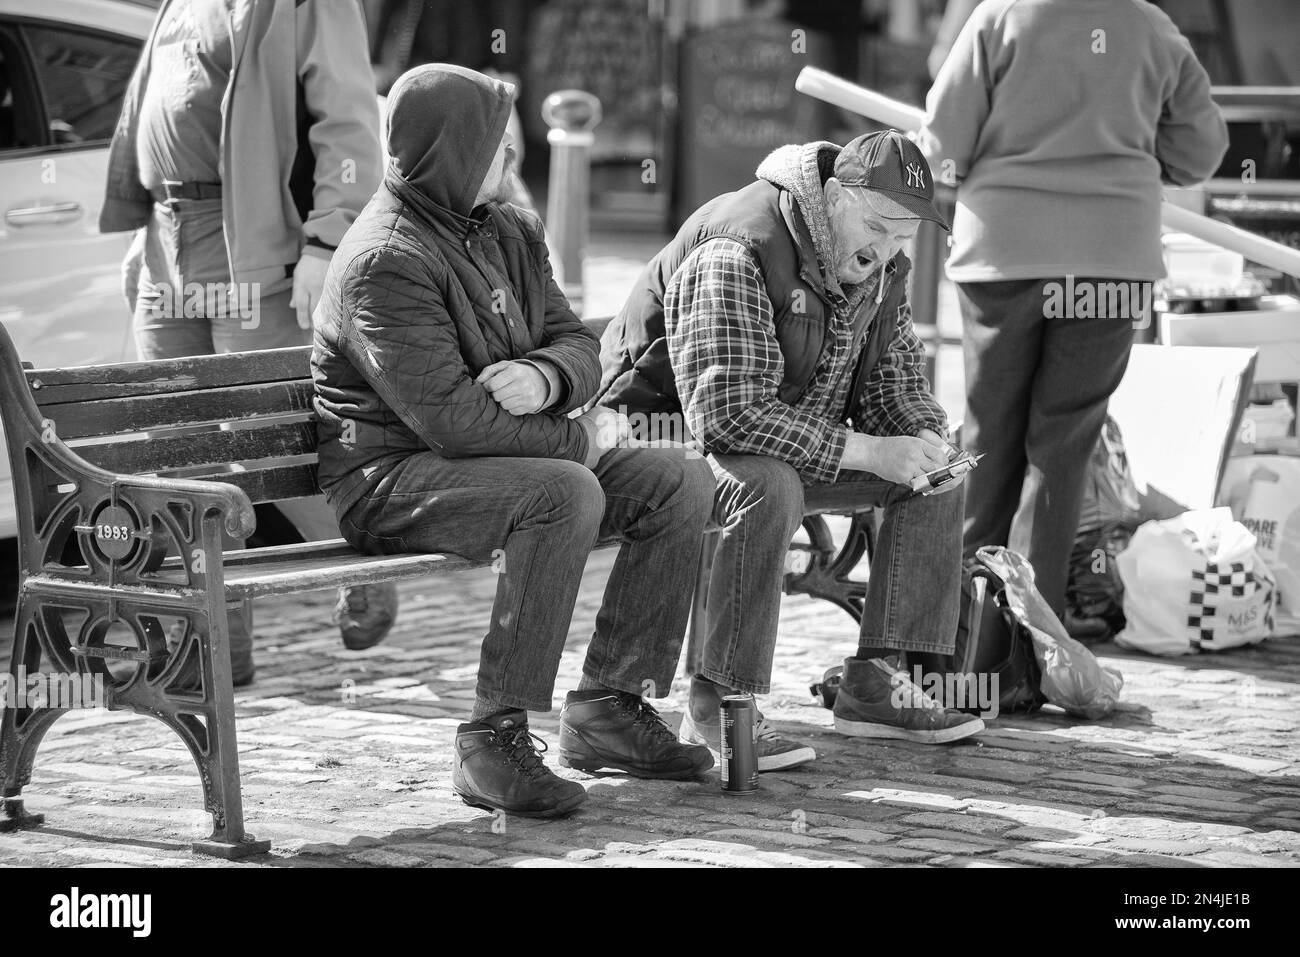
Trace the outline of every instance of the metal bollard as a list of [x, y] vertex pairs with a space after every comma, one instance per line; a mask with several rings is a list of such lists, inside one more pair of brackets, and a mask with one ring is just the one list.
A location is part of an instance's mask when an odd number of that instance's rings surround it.
[[583, 309], [583, 260], [589, 232], [590, 204], [590, 156], [594, 138], [593, 130], [602, 117], [600, 102], [595, 96], [585, 91], [571, 89], [551, 93], [542, 104], [542, 117], [550, 128], [547, 136], [551, 149], [546, 225], [560, 260], [553, 265], [557, 281], [575, 313], [581, 317]]

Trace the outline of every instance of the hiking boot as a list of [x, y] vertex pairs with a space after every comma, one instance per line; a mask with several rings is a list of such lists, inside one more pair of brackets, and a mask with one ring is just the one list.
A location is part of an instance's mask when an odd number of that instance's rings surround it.
[[850, 659], [845, 659], [843, 675], [833, 709], [835, 729], [842, 734], [858, 737], [899, 739], [927, 743], [946, 743], [964, 738], [984, 730], [985, 725], [979, 717], [943, 707], [928, 696], [898, 667], [895, 658]]
[[380, 643], [389, 632], [397, 614], [398, 600], [396, 587], [391, 581], [340, 588], [338, 601], [334, 608], [331, 621], [339, 627], [344, 645], [348, 650], [364, 650]]
[[637, 695], [624, 692], [598, 690], [569, 692], [561, 713], [560, 748], [559, 764], [589, 773], [605, 768], [623, 771], [636, 777], [680, 780], [692, 778], [713, 767], [714, 761], [707, 748], [682, 744], [653, 706]]
[[480, 721], [458, 725], [455, 743], [453, 789], [467, 805], [527, 817], [560, 817], [570, 813], [587, 800], [586, 791], [580, 784], [560, 778], [545, 765], [538, 750], [546, 751], [544, 743], [530, 734], [525, 710], [513, 710], [499, 713]]
[[[720, 752], [721, 725], [719, 710], [724, 690], [718, 685], [698, 675], [692, 678], [688, 707], [681, 725], [681, 738], [689, 743], [705, 745], [716, 754]], [[758, 768], [760, 772], [792, 768], [816, 760], [815, 749], [784, 739], [761, 713], [756, 711]]]

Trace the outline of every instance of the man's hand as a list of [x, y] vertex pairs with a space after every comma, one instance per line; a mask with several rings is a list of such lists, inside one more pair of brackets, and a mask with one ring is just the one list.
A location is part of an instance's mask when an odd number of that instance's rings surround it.
[[631, 438], [631, 424], [625, 415], [601, 406], [595, 406], [575, 419], [586, 429], [589, 442], [589, 449], [584, 464], [589, 468], [594, 469], [604, 454], [612, 449], [627, 445]]
[[889, 481], [907, 486], [917, 476], [941, 467], [949, 461], [946, 443], [918, 437], [883, 437], [849, 433], [842, 467], [871, 472]]
[[546, 376], [534, 364], [514, 360], [495, 362], [483, 370], [475, 381], [484, 386], [501, 407], [508, 413], [518, 416], [535, 413], [545, 407], [551, 391], [551, 386]]
[[[932, 429], [921, 429], [917, 437], [931, 444], [944, 450], [945, 462], [958, 452], [947, 440]], [[967, 473], [962, 473], [954, 479], [950, 480], [934, 490], [931, 494], [943, 494], [963, 484]]]
[[955, 451], [945, 438], [935, 431], [931, 429], [922, 429], [917, 433], [917, 437], [925, 440], [931, 444], [943, 447], [950, 451]]
[[289, 306], [296, 309], [298, 325], [304, 330], [310, 330], [312, 326], [312, 314], [316, 305], [320, 302], [330, 258], [328, 251], [318, 247], [306, 246], [293, 273], [293, 288]]

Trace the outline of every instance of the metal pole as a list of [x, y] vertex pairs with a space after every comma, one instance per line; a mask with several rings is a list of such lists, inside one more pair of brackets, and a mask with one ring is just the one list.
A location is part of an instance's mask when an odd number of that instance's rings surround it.
[[583, 309], [583, 260], [589, 232], [590, 206], [590, 156], [594, 138], [593, 129], [601, 120], [600, 102], [593, 94], [579, 90], [562, 90], [548, 95], [542, 106], [542, 117], [549, 127], [548, 138], [551, 150], [547, 207], [547, 227], [559, 256], [559, 262], [552, 264], [556, 279], [575, 313], [581, 316]]

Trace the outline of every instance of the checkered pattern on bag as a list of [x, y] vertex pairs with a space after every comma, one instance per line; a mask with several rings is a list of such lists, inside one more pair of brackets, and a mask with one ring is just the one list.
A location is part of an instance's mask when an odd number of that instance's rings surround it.
[[[1247, 568], [1244, 562], [1232, 562], [1224, 571], [1217, 562], [1207, 562], [1205, 569], [1192, 571], [1193, 582], [1190, 599], [1190, 608], [1187, 622], [1190, 644], [1199, 651], [1203, 642], [1213, 642], [1215, 638], [1216, 600], [1218, 596], [1246, 597], [1249, 589], [1253, 591], [1259, 584], [1267, 588], [1270, 582], [1257, 580], [1253, 570]], [[1265, 598], [1265, 624], [1270, 634], [1273, 629], [1273, 602]]]

